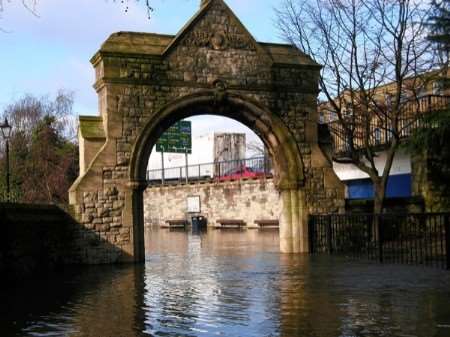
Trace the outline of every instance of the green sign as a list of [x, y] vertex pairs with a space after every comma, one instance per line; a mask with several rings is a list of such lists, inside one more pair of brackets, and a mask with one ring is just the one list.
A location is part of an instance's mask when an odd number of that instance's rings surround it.
[[192, 129], [190, 121], [179, 121], [170, 127], [160, 138], [156, 144], [156, 148], [157, 152], [176, 153], [192, 153], [192, 143], [191, 134]]

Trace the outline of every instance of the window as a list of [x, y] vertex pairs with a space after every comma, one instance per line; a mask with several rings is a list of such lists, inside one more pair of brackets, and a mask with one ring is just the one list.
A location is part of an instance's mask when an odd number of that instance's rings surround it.
[[443, 81], [441, 80], [437, 80], [433, 82], [433, 87], [432, 91], [434, 95], [441, 95], [443, 93], [444, 85]]
[[375, 145], [377, 145], [381, 144], [381, 129], [377, 127], [376, 129], [375, 127], [374, 133]]

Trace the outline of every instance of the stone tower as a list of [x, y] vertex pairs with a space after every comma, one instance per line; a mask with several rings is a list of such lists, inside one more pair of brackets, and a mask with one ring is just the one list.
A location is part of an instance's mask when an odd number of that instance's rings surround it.
[[239, 162], [245, 158], [246, 146], [246, 135], [243, 133], [214, 133], [214, 163], [220, 163], [220, 166], [215, 164], [215, 175], [218, 176], [229, 173], [235, 169], [236, 169], [243, 163]]

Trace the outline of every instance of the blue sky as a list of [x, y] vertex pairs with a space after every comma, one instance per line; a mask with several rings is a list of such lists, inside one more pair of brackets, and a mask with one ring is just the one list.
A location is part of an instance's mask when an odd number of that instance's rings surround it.
[[[0, 34], [0, 110], [4, 109], [5, 105], [26, 93], [37, 95], [54, 95], [59, 88], [75, 91], [75, 110], [77, 114], [97, 114], [97, 98], [92, 86], [94, 79], [94, 72], [89, 60], [108, 36], [115, 31], [137, 31], [175, 34], [194, 13], [198, 9], [200, 0], [153, 0], [155, 11], [149, 21], [143, 6], [130, 1], [130, 8], [126, 14], [119, 0], [115, 3], [111, 0], [39, 0], [37, 10], [38, 18], [23, 8], [20, 0], [4, 1], [4, 11], [0, 20], [0, 28], [9, 32]], [[281, 0], [228, 0], [227, 2], [257, 40], [274, 42], [281, 41], [274, 24], [275, 16], [273, 8], [281, 3]]]
[[[72, 90], [75, 96], [74, 112], [78, 115], [98, 115], [97, 96], [92, 86], [94, 82], [94, 71], [89, 61], [109, 35], [118, 31], [134, 31], [176, 34], [181, 28], [198, 9], [200, 0], [151, 0], [155, 10], [150, 20], [143, 5], [130, 0], [128, 13], [119, 0], [115, 3], [111, 0], [39, 0], [37, 10], [38, 16], [34, 16], [21, 5], [21, 0], [3, 1], [5, 7], [0, 22], [0, 28], [8, 33], [0, 33], [0, 112], [9, 103], [27, 93], [37, 96], [46, 95], [54, 96], [59, 89]], [[281, 42], [276, 29], [274, 7], [280, 4], [282, 0], [226, 0], [229, 5], [257, 40], [267, 42]], [[193, 154], [190, 158], [190, 163], [207, 162], [212, 161], [212, 142], [211, 135], [215, 132], [246, 132], [248, 142], [258, 142], [257, 136], [243, 125], [230, 119], [207, 116], [199, 116], [191, 119], [193, 124]], [[184, 157], [177, 155], [166, 155], [167, 166], [183, 165]], [[149, 164], [150, 168], [157, 168], [161, 165], [158, 155], [152, 155]]]

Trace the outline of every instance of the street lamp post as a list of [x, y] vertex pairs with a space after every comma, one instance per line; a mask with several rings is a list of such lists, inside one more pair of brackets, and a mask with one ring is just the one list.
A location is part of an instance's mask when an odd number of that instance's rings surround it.
[[7, 202], [10, 202], [10, 177], [9, 156], [9, 142], [11, 134], [12, 129], [11, 124], [10, 126], [6, 117], [5, 120], [3, 124], [0, 124], [0, 128], [1, 130], [2, 136], [5, 141], [6, 163], [5, 162], [6, 170], [6, 194]]

